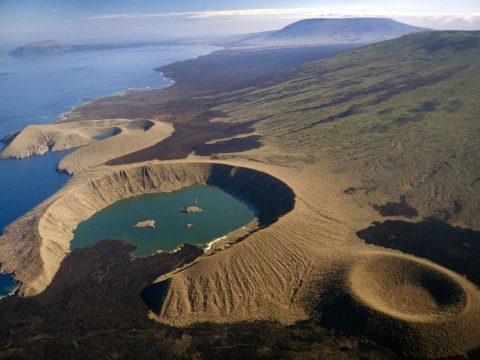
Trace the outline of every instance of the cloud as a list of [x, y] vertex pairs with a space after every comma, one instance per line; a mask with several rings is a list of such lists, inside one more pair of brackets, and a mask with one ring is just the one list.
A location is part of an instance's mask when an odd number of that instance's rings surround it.
[[246, 9], [232, 10], [177, 12], [145, 13], [122, 13], [93, 15], [85, 18], [89, 20], [96, 21], [159, 18], [179, 18], [185, 20], [205, 20], [226, 21], [245, 21], [249, 20], [260, 21], [274, 21], [289, 20], [293, 21], [308, 18], [337, 18], [360, 17], [378, 17], [391, 18], [414, 25], [439, 30], [475, 30], [480, 29], [480, 12], [476, 11], [468, 13], [442, 12], [435, 12], [429, 7], [423, 5], [413, 6], [395, 6], [381, 7], [381, 6], [364, 5], [284, 8]]
[[283, 8], [247, 9], [208, 11], [186, 12], [137, 13], [126, 13], [104, 14], [88, 16], [84, 19], [94, 20], [135, 19], [163, 17], [182, 17], [187, 19], [224, 18], [242, 18], [266, 16], [275, 16], [289, 18], [336, 17], [365, 17], [369, 16], [382, 17], [428, 17], [435, 18], [440, 21], [447, 21], [451, 19], [471, 22], [480, 16], [480, 13], [458, 14], [452, 14], [430, 13], [425, 12], [425, 6], [390, 6], [387, 8], [369, 5], [358, 5], [354, 6], [329, 6], [317, 7]]
[[281, 15], [312, 14], [314, 9], [310, 8], [289, 8], [287, 9], [253, 9], [235, 10], [213, 11], [187, 12], [173, 12], [151, 13], [127, 13], [107, 14], [95, 15], [86, 17], [86, 19], [91, 20], [127, 19], [134, 19], [162, 17], [182, 17], [190, 19], [221, 17], [245, 17], [271, 15]]
[[480, 13], [476, 13], [478, 14], [460, 15], [436, 15], [429, 17], [433, 20], [434, 20], [445, 23], [462, 22], [470, 23], [471, 24], [480, 21]]

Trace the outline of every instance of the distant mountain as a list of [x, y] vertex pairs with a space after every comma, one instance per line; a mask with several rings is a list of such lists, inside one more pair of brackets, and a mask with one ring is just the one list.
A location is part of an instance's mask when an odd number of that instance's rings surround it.
[[247, 35], [243, 37], [232, 38], [228, 46], [283, 46], [304, 45], [337, 44], [353, 43], [364, 44], [378, 42], [391, 39], [415, 32], [426, 31], [427, 29], [417, 27], [405, 24], [394, 20], [383, 18], [342, 18], [340, 19], [308, 19], [299, 21], [287, 26], [280, 30]]
[[71, 46], [67, 44], [62, 41], [54, 40], [45, 40], [21, 46], [17, 48], [9, 53], [10, 56], [15, 56], [19, 57], [24, 56], [31, 56], [52, 54], [56, 54], [66, 52], [71, 50]]

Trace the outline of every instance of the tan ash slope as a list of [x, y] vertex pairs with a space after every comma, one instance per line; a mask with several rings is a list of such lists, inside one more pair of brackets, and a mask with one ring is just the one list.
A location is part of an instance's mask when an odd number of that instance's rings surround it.
[[[5, 139], [7, 145], [0, 154], [1, 158], [22, 158], [44, 154], [49, 151], [60, 151], [77, 148], [73, 153], [67, 155], [59, 164], [58, 169], [70, 174], [101, 164], [109, 160], [141, 149], [152, 145], [170, 136], [173, 131], [173, 126], [167, 123], [151, 120], [107, 119], [109, 120], [89, 120], [70, 123], [60, 123], [44, 125], [29, 125], [16, 135], [12, 135]], [[102, 140], [97, 140], [98, 137], [107, 137]]]
[[171, 124], [163, 122], [148, 120], [141, 120], [128, 123], [128, 127], [123, 129], [118, 135], [101, 141], [95, 142], [87, 146], [81, 147], [61, 160], [58, 165], [58, 169], [71, 174], [103, 164], [110, 160], [142, 149], [153, 145], [167, 138], [173, 133], [174, 129]]
[[158, 279], [154, 286], [167, 285], [166, 298], [157, 298], [159, 312], [151, 312], [151, 319], [176, 326], [186, 326], [201, 322], [231, 323], [241, 321], [272, 320], [287, 324], [317, 316], [333, 327], [372, 337], [411, 355], [430, 357], [462, 354], [480, 345], [480, 291], [464, 278], [428, 261], [367, 245], [353, 236], [352, 225], [370, 221], [369, 209], [356, 208], [342, 190], [345, 186], [344, 181], [318, 166], [283, 167], [251, 162], [231, 161], [226, 164], [184, 161], [163, 163], [156, 161], [150, 163], [98, 168], [78, 174], [60, 192], [8, 227], [0, 240], [0, 260], [8, 271], [15, 271], [17, 278], [23, 282], [21, 295], [32, 295], [43, 291], [53, 278], [69, 248], [72, 232], [78, 223], [119, 199], [143, 193], [174, 190], [194, 184], [212, 184], [221, 186], [243, 197], [260, 208], [259, 221], [264, 226], [240, 242], [222, 251], [201, 258], [189, 267]]

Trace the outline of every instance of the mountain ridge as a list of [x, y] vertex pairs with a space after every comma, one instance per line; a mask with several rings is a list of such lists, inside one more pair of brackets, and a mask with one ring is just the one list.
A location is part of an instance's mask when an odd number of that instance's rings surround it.
[[244, 36], [233, 40], [232, 46], [287, 46], [352, 43], [367, 44], [391, 39], [415, 32], [427, 31], [428, 29], [418, 27], [406, 24], [387, 18], [316, 18], [312, 19], [304, 19], [290, 24], [279, 30], [250, 34]]

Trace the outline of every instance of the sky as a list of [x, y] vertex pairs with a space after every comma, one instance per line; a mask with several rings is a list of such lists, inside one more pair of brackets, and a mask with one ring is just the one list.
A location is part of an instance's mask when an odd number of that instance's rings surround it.
[[316, 0], [265, 0], [261, 1], [241, 0], [208, 0], [204, 1], [196, 0], [0, 0], [0, 43], [23, 43], [55, 38], [76, 43], [90, 43], [110, 41], [164, 40], [169, 39], [217, 37], [277, 29], [295, 21], [305, 18], [326, 17], [387, 17], [410, 24], [440, 30], [480, 30], [480, 0], [406, 0], [400, 1], [378, 0]]

